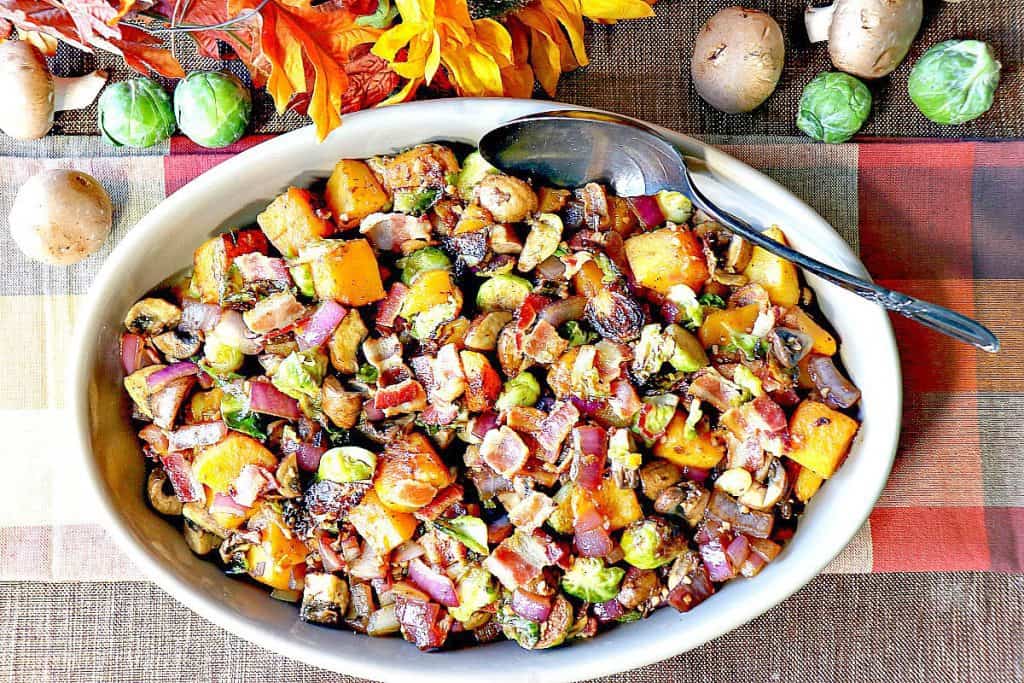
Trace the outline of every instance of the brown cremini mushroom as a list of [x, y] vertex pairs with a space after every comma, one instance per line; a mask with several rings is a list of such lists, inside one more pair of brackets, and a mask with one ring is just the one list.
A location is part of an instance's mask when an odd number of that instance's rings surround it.
[[70, 78], [53, 77], [41, 52], [31, 44], [17, 40], [9, 40], [0, 44], [0, 89], [6, 101], [0, 109], [0, 129], [9, 136], [18, 139], [36, 139], [44, 137], [52, 127], [55, 112], [86, 107], [95, 99], [107, 79], [105, 71], [96, 71], [80, 77]]
[[20, 188], [11, 209], [8, 221], [12, 237], [26, 256], [47, 264], [64, 265], [75, 263], [97, 251], [109, 235], [112, 224], [112, 205], [110, 197], [99, 182], [90, 175], [76, 170], [52, 169], [35, 174]]
[[834, 4], [824, 7], [809, 7], [805, 13], [805, 24], [810, 42], [814, 43], [828, 41], [830, 58], [837, 69], [865, 79], [880, 78], [892, 72], [904, 59], [921, 25], [923, 12], [922, 0], [835, 0]]
[[698, 94], [714, 108], [727, 113], [749, 112], [762, 104], [773, 92], [781, 75], [785, 54], [783, 35], [777, 22], [769, 15], [760, 11], [737, 6], [723, 9], [709, 18], [697, 35], [691, 65], [692, 78]]

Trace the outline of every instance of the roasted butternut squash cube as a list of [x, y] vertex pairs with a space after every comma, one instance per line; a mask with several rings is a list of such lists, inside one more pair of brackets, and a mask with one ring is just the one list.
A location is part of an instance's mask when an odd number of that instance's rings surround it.
[[697, 238], [692, 232], [677, 228], [663, 228], [633, 236], [626, 240], [624, 246], [627, 259], [637, 281], [641, 285], [661, 294], [667, 294], [672, 286], [683, 284], [698, 292], [710, 276], [701, 246]]
[[373, 213], [384, 211], [391, 206], [391, 200], [368, 165], [361, 160], [343, 159], [338, 161], [326, 185], [325, 200], [339, 226], [343, 228], [350, 228], [358, 226], [361, 220]]
[[390, 443], [380, 459], [374, 482], [376, 492], [382, 504], [389, 509], [400, 512], [413, 512], [431, 502], [438, 491], [449, 485], [452, 481], [449, 471], [434, 449], [430, 441], [419, 432], [413, 432], [408, 435]]
[[390, 510], [383, 505], [375, 490], [371, 489], [366, 492], [360, 503], [349, 512], [348, 520], [362, 537], [380, 554], [387, 553], [411, 538], [415, 533], [418, 523], [412, 514]]
[[196, 392], [192, 397], [188, 409], [188, 415], [189, 421], [194, 423], [215, 421], [221, 419], [221, 401], [223, 397], [223, 391], [219, 388], [215, 387], [207, 391]]
[[353, 240], [333, 240], [331, 245], [316, 248], [322, 249], [322, 253], [312, 263], [312, 267], [315, 291], [318, 299], [333, 299], [348, 306], [362, 306], [385, 298], [385, 293], [378, 264], [372, 247], [366, 239]]
[[318, 241], [334, 232], [334, 225], [318, 211], [314, 196], [310, 191], [291, 186], [286, 192], [276, 198], [257, 218], [257, 222], [274, 247], [285, 256], [290, 258], [297, 256], [301, 248]]
[[301, 590], [303, 586], [302, 581], [304, 574], [301, 570], [295, 571], [296, 566], [304, 564], [308, 549], [299, 539], [285, 532], [277, 522], [270, 522], [264, 526], [261, 532], [261, 543], [251, 546], [247, 553], [247, 562], [250, 575], [256, 580], [277, 589], [286, 590]]
[[446, 304], [453, 301], [457, 304], [453, 317], [458, 314], [462, 304], [462, 295], [460, 290], [454, 283], [448, 270], [435, 270], [422, 273], [415, 280], [404, 298], [400, 315], [408, 320], [420, 313], [426, 312], [436, 306]]
[[573, 284], [576, 294], [588, 298], [593, 298], [599, 293], [607, 288], [603, 281], [604, 273], [595, 261], [589, 260], [584, 263], [573, 277]]
[[340, 374], [355, 374], [358, 370], [359, 365], [357, 356], [361, 343], [368, 335], [368, 330], [358, 311], [353, 309], [348, 311], [346, 316], [335, 330], [328, 343], [328, 348], [332, 365]]
[[485, 355], [474, 351], [463, 350], [460, 354], [463, 370], [466, 378], [465, 407], [470, 412], [483, 412], [493, 406], [502, 389], [502, 380]]
[[227, 493], [245, 465], [253, 464], [272, 469], [277, 465], [277, 458], [258, 441], [248, 436], [232, 431], [218, 443], [203, 448], [193, 463], [193, 471], [198, 481], [218, 493]]
[[699, 430], [694, 438], [686, 438], [686, 415], [681, 412], [676, 412], [669, 424], [665, 434], [655, 443], [653, 451], [655, 456], [665, 459], [681, 467], [690, 467], [709, 469], [713, 467], [725, 457], [725, 449], [715, 441], [709, 431]]
[[257, 252], [266, 255], [270, 251], [266, 237], [260, 230], [248, 229], [221, 234], [203, 243], [194, 253], [193, 261], [194, 265], [191, 287], [202, 302], [220, 305], [228, 294], [240, 287], [241, 283], [233, 281], [230, 267], [236, 257], [243, 254]]
[[803, 310], [794, 306], [786, 311], [783, 321], [786, 326], [794, 326], [812, 338], [811, 352], [831, 356], [837, 352], [837, 343], [834, 337], [813, 319]]
[[859, 427], [858, 421], [819, 402], [804, 399], [796, 409], [790, 419], [791, 446], [787, 456], [809, 470], [826, 479], [832, 476], [844, 460]]
[[723, 346], [729, 344], [734, 333], [749, 333], [753, 327], [759, 313], [759, 304], [750, 304], [744, 307], [723, 310], [717, 309], [709, 312], [698, 331], [698, 336], [705, 349], [715, 345]]
[[[768, 293], [771, 303], [782, 306], [796, 306], [800, 297], [800, 287], [797, 267], [792, 263], [759, 247], [754, 246], [751, 259], [743, 274], [752, 282], [762, 285]], [[786, 239], [780, 228], [773, 226], [763, 232], [763, 235], [788, 246]]]
[[801, 466], [798, 474], [794, 483], [794, 493], [797, 499], [802, 502], [808, 502], [820, 487], [825, 479], [808, 468]]
[[[626, 488], [619, 488], [612, 479], [604, 479], [595, 497], [598, 509], [609, 522], [609, 532], [624, 528], [642, 517], [643, 513], [634, 490]], [[575, 488], [582, 491], [580, 487]]]

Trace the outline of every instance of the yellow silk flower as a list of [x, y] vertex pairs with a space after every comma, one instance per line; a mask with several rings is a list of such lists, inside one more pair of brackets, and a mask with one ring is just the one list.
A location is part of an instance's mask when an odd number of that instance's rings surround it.
[[[392, 69], [407, 81], [403, 89], [382, 104], [403, 101], [422, 84], [430, 84], [440, 66], [444, 66], [459, 95], [467, 96], [530, 96], [535, 79], [549, 95], [554, 95], [560, 74], [588, 63], [584, 42], [584, 17], [604, 23], [653, 16], [653, 10], [645, 0], [536, 0], [497, 19], [471, 19], [466, 0], [395, 0], [402, 21], [381, 35], [373, 48], [373, 53], [389, 62]], [[408, 51], [399, 58], [404, 47]]]

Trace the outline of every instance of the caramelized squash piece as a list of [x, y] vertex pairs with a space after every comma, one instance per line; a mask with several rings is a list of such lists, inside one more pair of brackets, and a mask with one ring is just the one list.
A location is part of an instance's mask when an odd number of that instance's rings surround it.
[[629, 237], [624, 244], [626, 256], [637, 282], [643, 286], [661, 294], [667, 295], [671, 287], [680, 284], [686, 285], [695, 291], [700, 291], [710, 275], [700, 243], [692, 232], [676, 228], [663, 228]]
[[690, 467], [709, 469], [718, 464], [726, 455], [725, 449], [714, 440], [711, 433], [705, 430], [698, 429], [696, 436], [688, 439], [685, 434], [686, 416], [683, 412], [676, 412], [669, 424], [665, 434], [655, 443], [653, 451], [655, 456], [665, 459], [681, 467]]
[[363, 161], [351, 159], [343, 159], [338, 161], [326, 185], [325, 200], [339, 226], [346, 229], [357, 227], [362, 219], [373, 213], [387, 210], [391, 205], [391, 200], [368, 165]]
[[313, 278], [317, 299], [332, 299], [349, 306], [362, 306], [385, 298], [385, 293], [377, 260], [372, 247], [368, 241], [362, 238], [350, 240], [335, 240], [336, 244], [324, 249], [324, 253], [312, 262]]
[[262, 466], [272, 470], [276, 467], [277, 461], [276, 457], [258, 441], [248, 436], [232, 431], [221, 441], [203, 449], [193, 463], [193, 471], [198, 481], [218, 493], [228, 493], [244, 466], [250, 464]]
[[285, 256], [291, 258], [297, 256], [301, 248], [318, 241], [334, 232], [334, 225], [318, 211], [313, 194], [307, 190], [291, 187], [286, 192], [276, 198], [257, 218], [257, 222], [274, 247]]
[[349, 512], [348, 520], [378, 554], [385, 554], [413, 537], [419, 522], [412, 514], [390, 510], [384, 506], [374, 489], [369, 489], [359, 504]]
[[832, 476], [844, 460], [860, 424], [854, 419], [819, 402], [804, 399], [790, 418], [791, 446], [787, 456], [816, 474], [826, 479]]
[[698, 332], [698, 336], [705, 349], [715, 345], [723, 346], [729, 344], [734, 333], [749, 333], [753, 327], [759, 313], [759, 304], [750, 304], [739, 308], [709, 311]]
[[[755, 246], [749, 263], [743, 273], [750, 281], [762, 285], [768, 293], [771, 303], [782, 306], [794, 306], [798, 303], [800, 295], [800, 287], [797, 267], [792, 263], [759, 247]], [[763, 235], [788, 246], [785, 236], [777, 226], [773, 226], [763, 232]]]

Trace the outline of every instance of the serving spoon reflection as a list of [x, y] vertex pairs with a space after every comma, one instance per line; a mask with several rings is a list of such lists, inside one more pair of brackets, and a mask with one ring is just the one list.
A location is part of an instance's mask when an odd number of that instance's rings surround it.
[[634, 120], [605, 113], [569, 110], [557, 110], [528, 115], [508, 122], [486, 133], [479, 142], [480, 153], [491, 164], [506, 173], [525, 176], [557, 187], [572, 188], [595, 182], [606, 184], [619, 196], [628, 197], [653, 194], [662, 190], [681, 191], [702, 211], [734, 233], [771, 253], [783, 258], [824, 279], [898, 314], [988, 352], [998, 352], [1000, 342], [991, 331], [978, 322], [949, 309], [872, 283], [816, 260], [767, 237], [749, 223], [715, 205], [694, 183], [687, 164], [694, 163], [654, 129]]

